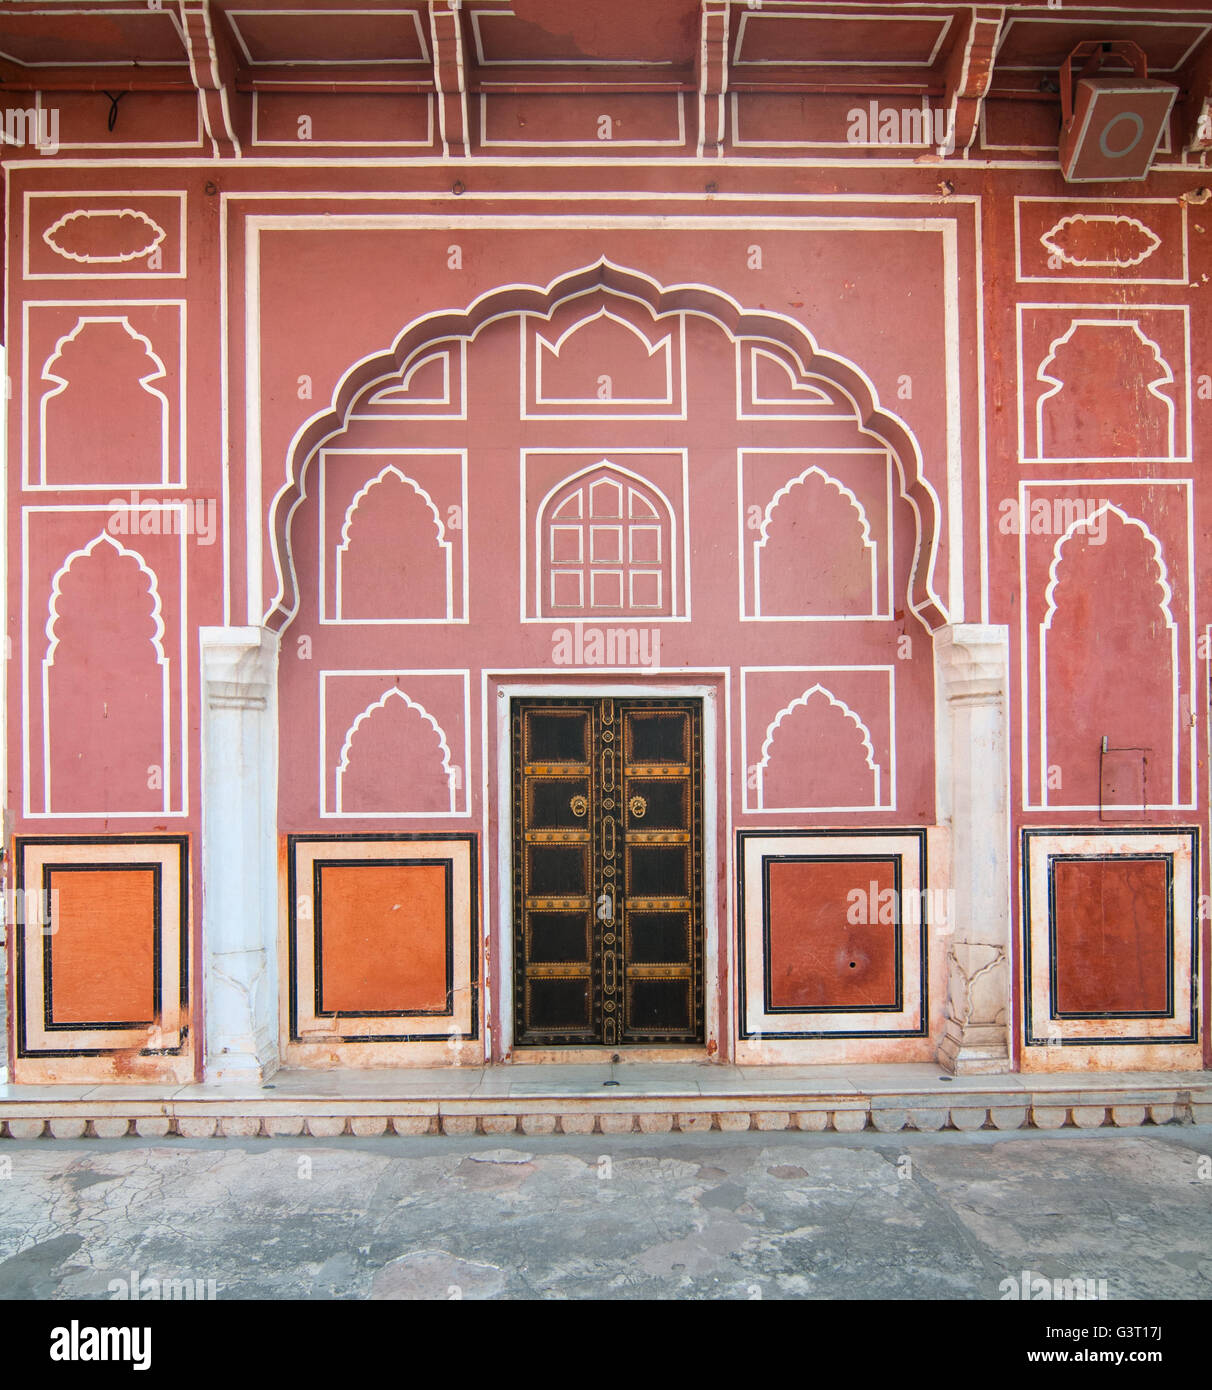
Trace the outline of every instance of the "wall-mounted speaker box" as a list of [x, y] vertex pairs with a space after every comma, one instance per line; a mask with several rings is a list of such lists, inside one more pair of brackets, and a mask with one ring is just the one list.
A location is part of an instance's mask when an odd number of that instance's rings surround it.
[[1067, 182], [1138, 181], [1146, 177], [1160, 143], [1178, 90], [1175, 85], [1143, 77], [1083, 77], [1076, 82], [1073, 115], [1062, 129], [1059, 146], [1061, 170]]

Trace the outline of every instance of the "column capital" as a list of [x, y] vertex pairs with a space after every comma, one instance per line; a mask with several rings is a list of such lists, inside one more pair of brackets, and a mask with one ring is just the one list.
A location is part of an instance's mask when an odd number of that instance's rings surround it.
[[253, 626], [235, 627], [212, 626], [199, 628], [203, 692], [207, 706], [212, 709], [231, 708], [265, 709], [276, 684], [280, 639], [277, 633], [266, 628]]
[[1009, 658], [1009, 628], [1004, 624], [947, 624], [934, 632], [934, 639], [937, 671], [946, 700], [1000, 700], [1007, 690]]

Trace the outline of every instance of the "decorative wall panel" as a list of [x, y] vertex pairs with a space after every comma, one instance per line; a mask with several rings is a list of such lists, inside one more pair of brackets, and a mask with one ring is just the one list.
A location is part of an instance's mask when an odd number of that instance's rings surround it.
[[686, 619], [689, 615], [689, 548], [686, 536], [687, 451], [653, 451], [628, 448], [605, 450], [523, 451], [522, 472], [527, 522], [522, 547], [527, 608], [524, 621], [588, 620], [596, 618]]
[[69, 837], [16, 839], [15, 844], [17, 898], [15, 1000], [17, 1057], [56, 1058], [122, 1053], [134, 1074], [148, 1075], [149, 1065], [138, 1060], [183, 1053], [188, 1031], [188, 908], [189, 896], [188, 843], [185, 837]]
[[466, 621], [467, 556], [464, 540], [467, 511], [467, 451], [371, 450], [325, 449], [320, 456], [320, 579], [323, 622], [384, 624], [418, 622], [446, 623]]
[[138, 487], [181, 487], [185, 479], [185, 304], [179, 301], [127, 303], [99, 299], [86, 304], [26, 303], [24, 368], [26, 409], [23, 432], [24, 475], [26, 488], [127, 489]]
[[745, 812], [892, 809], [896, 808], [895, 673], [891, 665], [866, 667], [793, 667], [741, 668], [742, 755], [747, 772], [744, 802]]
[[1064, 281], [1079, 284], [1130, 282], [1145, 285], [1184, 285], [1188, 278], [1187, 211], [1180, 202], [1167, 200], [1137, 200], [1059, 199], [1027, 196], [1015, 198], [1017, 277], [1020, 282]]
[[288, 838], [289, 913], [289, 1039], [297, 1043], [460, 1042], [478, 1037], [478, 867], [475, 835], [292, 836]]
[[1051, 829], [1023, 831], [1024, 1036], [1027, 1047], [1188, 1043], [1196, 1038], [1198, 987], [1197, 903], [1198, 831], [1187, 828], [1145, 830]]
[[[1191, 608], [1195, 577], [1191, 539], [1190, 484], [1187, 480], [1047, 480], [1020, 485], [1016, 520], [1021, 558], [1021, 604], [1024, 802], [1029, 807], [1082, 809], [1123, 817], [1194, 806], [1195, 729], [1190, 714], [1196, 678]], [[1109, 776], [1108, 760], [1131, 751], [1142, 770], [1131, 782]]]
[[741, 964], [740, 1037], [758, 1041], [801, 1038], [923, 1037], [928, 1030], [928, 911], [925, 831], [741, 831], [738, 836], [738, 889]]
[[823, 449], [740, 450], [738, 462], [743, 618], [767, 620], [817, 620], [891, 619], [892, 612], [892, 465], [887, 451], [850, 448]]
[[[1050, 304], [1019, 304], [1020, 454], [1023, 461], [1105, 464], [1107, 460], [1162, 461], [1191, 459], [1191, 436], [1189, 309], [1182, 305]], [[1105, 390], [1109, 379], [1117, 383], [1115, 392]]]
[[384, 818], [464, 816], [469, 813], [469, 675], [467, 671], [321, 671], [320, 676], [321, 779], [320, 808], [324, 817]]
[[[182, 815], [187, 811], [187, 746], [186, 549], [190, 507], [184, 502], [121, 504], [66, 505], [26, 508], [23, 517], [24, 595], [26, 610], [23, 653], [26, 699], [24, 708], [25, 810], [28, 816], [95, 818]], [[93, 607], [98, 593], [107, 595], [104, 607]]]
[[185, 276], [187, 225], [185, 192], [130, 196], [126, 194], [66, 193], [30, 193], [25, 202], [24, 276], [28, 280], [61, 279], [179, 279]]

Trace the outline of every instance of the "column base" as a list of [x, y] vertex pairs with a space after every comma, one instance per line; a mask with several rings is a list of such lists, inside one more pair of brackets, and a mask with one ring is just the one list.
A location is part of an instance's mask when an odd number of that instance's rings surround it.
[[206, 1084], [239, 1085], [260, 1088], [280, 1069], [280, 1060], [276, 1052], [264, 1057], [244, 1052], [226, 1052], [213, 1059], [208, 1059], [205, 1071]]
[[947, 1020], [937, 1054], [940, 1064], [953, 1075], [985, 1075], [1010, 1073], [1012, 1069], [1004, 1028], [999, 1025], [962, 1029], [952, 1020]]

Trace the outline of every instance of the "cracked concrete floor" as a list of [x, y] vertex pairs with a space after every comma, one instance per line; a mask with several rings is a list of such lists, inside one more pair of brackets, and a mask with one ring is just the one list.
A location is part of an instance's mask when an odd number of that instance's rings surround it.
[[1001, 1280], [1026, 1268], [1044, 1276], [1106, 1278], [1110, 1298], [1208, 1299], [1212, 1292], [1212, 1127], [1169, 1127], [1131, 1131], [996, 1134], [726, 1134], [524, 1139], [448, 1139], [2, 1142], [0, 1153], [0, 1298], [109, 1298], [114, 1280], [212, 1279], [219, 1299], [612, 1298], [876, 1298], [997, 1299]]

